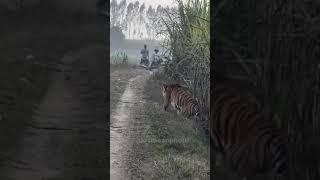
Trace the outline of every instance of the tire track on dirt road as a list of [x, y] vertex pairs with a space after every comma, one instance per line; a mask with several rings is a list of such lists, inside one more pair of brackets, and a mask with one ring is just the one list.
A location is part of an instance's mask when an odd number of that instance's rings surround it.
[[[144, 103], [143, 94], [142, 95], [144, 86], [150, 75], [148, 72], [143, 69], [133, 69], [132, 75], [126, 84], [125, 89], [118, 101], [117, 105], [111, 110], [110, 135], [110, 179], [114, 180], [135, 179], [130, 172], [133, 171], [128, 164], [133, 161], [132, 160], [130, 149], [134, 139], [135, 139], [133, 131], [135, 131], [136, 127], [132, 126], [133, 120], [132, 114], [134, 110], [134, 106]], [[115, 73], [111, 74], [111, 78], [117, 80], [117, 78], [112, 78], [112, 77], [116, 75]], [[113, 82], [111, 80], [111, 87]]]
[[[101, 84], [101, 80], [91, 80], [95, 75], [90, 74], [93, 70], [101, 74], [104, 59], [104, 48], [93, 47], [90, 47], [79, 50], [79, 52], [66, 54], [62, 59], [64, 73], [55, 72], [52, 77], [52, 81], [44, 98], [35, 112], [29, 126], [23, 132], [20, 140], [10, 156], [26, 163], [15, 166], [4, 166], [0, 167], [1, 173], [0, 179], [7, 180], [60, 180], [83, 179], [93, 179], [98, 180], [107, 178], [107, 172], [105, 132], [106, 108], [104, 100], [105, 94], [105, 82]], [[99, 87], [92, 88], [95, 83], [100, 83]], [[70, 80], [65, 77], [66, 73], [70, 75]], [[87, 63], [96, 63], [96, 66], [91, 65]]]

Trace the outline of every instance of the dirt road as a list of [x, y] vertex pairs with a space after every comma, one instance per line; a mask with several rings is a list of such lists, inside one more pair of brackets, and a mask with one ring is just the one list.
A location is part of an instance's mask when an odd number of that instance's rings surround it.
[[0, 179], [7, 180], [50, 180], [93, 179], [99, 180], [107, 178], [107, 172], [105, 130], [106, 115], [105, 96], [105, 83], [106, 77], [100, 76], [106, 73], [105, 49], [103, 45], [91, 46], [72, 52], [67, 53], [61, 60], [61, 66], [62, 72], [57, 72], [53, 74], [51, 83], [44, 98], [33, 115], [32, 120], [27, 128], [23, 131], [19, 142], [9, 155], [10, 159], [22, 161], [24, 163], [18, 163], [4, 162], [0, 169], [1, 175]]
[[[117, 104], [116, 108], [112, 110], [111, 116], [110, 135], [110, 161], [110, 177], [115, 180], [119, 179], [127, 179], [130, 175], [130, 170], [127, 166], [126, 161], [130, 159], [130, 150], [132, 146], [131, 141], [131, 132], [136, 130], [134, 126], [132, 126], [133, 121], [132, 116], [132, 112], [129, 112], [136, 109], [132, 107], [144, 103], [143, 98], [143, 91], [144, 85], [150, 74], [143, 70], [137, 70], [136, 75], [129, 79], [124, 91], [121, 96]], [[111, 77], [120, 77], [115, 75], [120, 71], [111, 73]], [[111, 84], [111, 87], [115, 86], [115, 84]]]

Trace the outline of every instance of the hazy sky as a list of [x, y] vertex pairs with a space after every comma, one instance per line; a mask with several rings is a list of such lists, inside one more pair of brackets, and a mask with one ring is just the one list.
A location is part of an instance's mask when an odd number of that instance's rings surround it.
[[[157, 6], [160, 5], [163, 7], [170, 6], [168, 7], [172, 7], [177, 6], [177, 1], [175, 0], [138, 0], [139, 2], [140, 6], [143, 3], [145, 3], [147, 10], [150, 4], [155, 10]], [[125, 34], [126, 38], [138, 38], [140, 39], [137, 34], [135, 37], [130, 37], [129, 34], [133, 35], [132, 34], [132, 30], [133, 31], [131, 28], [131, 33], [127, 32], [129, 31], [125, 30], [122, 32]], [[143, 26], [139, 26], [139, 24], [137, 28], [142, 27], [140, 30], [144, 35], [142, 38], [146, 38], [147, 33], [146, 30], [145, 28], [144, 30]], [[132, 2], [136, 2], [137, 0], [126, 0], [127, 4], [127, 5]], [[116, 3], [120, 3], [123, 0], [115, 0], [118, 2]], [[113, 0], [110, 0], [110, 4], [111, 2]], [[159, 36], [158, 38], [160, 38]]]
[[[148, 8], [150, 4], [151, 6], [156, 7], [159, 5], [166, 7], [166, 6], [173, 7], [171, 6], [176, 6], [176, 1], [174, 0], [138, 0], [140, 4], [145, 3]], [[137, 0], [127, 0], [127, 4], [131, 2], [135, 2]], [[122, 0], [117, 0], [117, 2], [119, 2]], [[111, 3], [112, 0], [110, 0]]]

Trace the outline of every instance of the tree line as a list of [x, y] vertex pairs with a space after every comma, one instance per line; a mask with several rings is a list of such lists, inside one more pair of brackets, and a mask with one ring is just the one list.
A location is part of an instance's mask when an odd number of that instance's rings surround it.
[[112, 0], [110, 4], [110, 27], [112, 28], [116, 27], [121, 29], [128, 36], [125, 38], [134, 39], [155, 39], [159, 32], [161, 32], [161, 29], [159, 21], [167, 14], [176, 10], [177, 9], [173, 7], [171, 8], [167, 6], [165, 7], [158, 5], [157, 7], [153, 7], [150, 5], [147, 7], [145, 3], [141, 3], [138, 1], [127, 3], [127, 0], [121, 0], [118, 4], [117, 0]]

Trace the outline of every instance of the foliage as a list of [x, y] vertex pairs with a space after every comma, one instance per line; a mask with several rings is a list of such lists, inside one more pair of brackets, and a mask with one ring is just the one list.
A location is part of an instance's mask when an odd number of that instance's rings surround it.
[[205, 122], [204, 127], [207, 128], [207, 120], [209, 109], [210, 73], [210, 29], [210, 23], [209, 0], [188, 0], [185, 4], [180, 0], [178, 0], [178, 10], [174, 11], [164, 10], [167, 16], [162, 18], [162, 23], [165, 28], [163, 32], [166, 36], [165, 48], [167, 49], [167, 54], [172, 57], [166, 62], [165, 73], [168, 77], [174, 81], [180, 82], [190, 88], [198, 99], [201, 104], [203, 117]]
[[111, 64], [116, 65], [128, 65], [128, 55], [124, 52], [119, 52], [115, 53], [115, 54], [111, 56]]
[[320, 81], [318, 33], [318, 25], [319, 17], [316, 13], [320, 7], [318, 3], [311, 1], [296, 1], [292, 0], [282, 1], [273, 0], [269, 1], [237, 1], [227, 0], [220, 4], [216, 4], [214, 21], [215, 31], [215, 37], [217, 44], [215, 51], [215, 70], [222, 71], [232, 77], [241, 78], [250, 82], [258, 89], [262, 91], [261, 98], [263, 109], [272, 114], [274, 118], [290, 137], [290, 151], [292, 155], [292, 176], [290, 179], [320, 179], [319, 171], [320, 147], [319, 141], [315, 141], [320, 137], [320, 100], [319, 87]]

